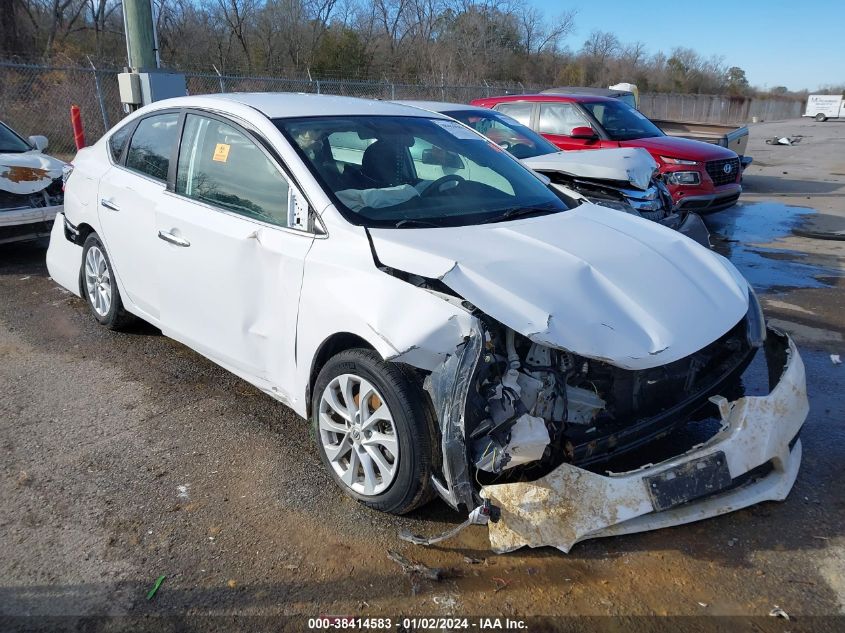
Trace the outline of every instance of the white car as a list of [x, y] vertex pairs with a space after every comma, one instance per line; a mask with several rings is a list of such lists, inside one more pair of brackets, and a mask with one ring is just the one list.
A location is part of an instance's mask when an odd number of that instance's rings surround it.
[[[404, 514], [437, 494], [476, 521], [490, 521], [491, 544], [498, 552], [526, 545], [553, 545], [565, 550], [581, 539], [692, 521], [769, 499], [783, 499], [795, 481], [802, 451], [797, 436], [807, 414], [803, 364], [789, 338], [766, 327], [753, 291], [729, 261], [664, 226], [589, 203], [576, 205], [492, 142], [448, 117], [391, 103], [327, 96], [264, 93], [187, 97], [158, 102], [135, 112], [99, 142], [79, 152], [66, 185], [65, 213], [54, 227], [46, 261], [52, 278], [89, 302], [95, 320], [116, 330], [138, 316], [268, 393], [311, 421], [323, 463], [343, 491], [375, 509]], [[646, 467], [654, 442], [697, 414], [717, 417], [709, 433]], [[737, 393], [737, 378], [764, 347], [773, 385], [754, 396]], [[622, 455], [643, 467], [620, 474], [602, 474], [602, 466]]]
[[45, 136], [31, 136], [26, 140], [5, 124], [0, 121], [0, 244], [49, 236], [55, 215], [62, 210], [62, 173], [65, 163], [43, 153], [49, 144]]

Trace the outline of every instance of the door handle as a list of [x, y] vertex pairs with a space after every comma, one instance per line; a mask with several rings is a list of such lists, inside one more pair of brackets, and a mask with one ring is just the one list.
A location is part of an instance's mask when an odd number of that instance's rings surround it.
[[185, 239], [168, 232], [162, 231], [158, 231], [158, 237], [163, 240], [177, 246], [184, 247], [190, 247], [190, 242]]
[[100, 202], [101, 206], [110, 210], [115, 211], [119, 211], [119, 207], [115, 204], [105, 199], [101, 199]]

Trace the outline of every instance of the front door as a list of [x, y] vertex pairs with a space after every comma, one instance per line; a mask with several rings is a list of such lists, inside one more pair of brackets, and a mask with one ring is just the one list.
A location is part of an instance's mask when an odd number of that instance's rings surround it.
[[577, 127], [595, 128], [588, 119], [578, 108], [576, 104], [568, 102], [546, 102], [539, 104], [536, 130], [562, 150], [575, 150], [598, 149], [605, 147], [617, 147], [618, 143], [603, 141], [598, 138], [591, 139], [575, 138], [571, 136], [572, 130]]
[[176, 173], [175, 192], [166, 194], [168, 201], [156, 210], [158, 280], [161, 296], [162, 331], [264, 388], [272, 389], [285, 399], [295, 366], [294, 355], [296, 323], [304, 260], [315, 236], [291, 227], [289, 199], [295, 192], [278, 165], [245, 131], [219, 118], [188, 113], [185, 120]]

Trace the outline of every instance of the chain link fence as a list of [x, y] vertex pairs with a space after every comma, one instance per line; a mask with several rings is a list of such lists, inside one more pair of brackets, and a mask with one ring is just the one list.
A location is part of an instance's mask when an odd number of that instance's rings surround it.
[[[50, 153], [65, 157], [72, 156], [75, 151], [69, 113], [71, 104], [81, 108], [87, 143], [93, 143], [125, 115], [120, 102], [117, 80], [118, 70], [75, 66], [51, 66], [0, 61], [0, 119], [25, 136], [43, 133], [50, 141]], [[497, 83], [473, 85], [395, 83], [388, 80], [318, 79], [307, 77], [257, 77], [204, 72], [185, 72], [188, 94], [204, 94], [224, 92], [297, 92], [340, 95], [381, 99], [415, 99], [466, 103], [479, 97], [536, 92], [545, 87]], [[718, 123], [743, 123], [756, 116], [760, 121], [799, 117], [804, 103], [795, 100], [735, 98], [724, 96], [643, 93], [641, 97], [641, 111], [653, 118]]]
[[[49, 66], [0, 61], [0, 119], [24, 136], [42, 134], [50, 139], [50, 153], [70, 157], [75, 151], [69, 113], [71, 104], [81, 108], [87, 144], [93, 143], [125, 116], [120, 100], [117, 81], [118, 70], [63, 66]], [[487, 84], [478, 86], [409, 84], [360, 80], [241, 76], [196, 72], [185, 72], [188, 93], [193, 95], [226, 92], [298, 92], [340, 95], [380, 99], [426, 99], [466, 103], [476, 98], [501, 94], [523, 93], [526, 89], [523, 85]]]

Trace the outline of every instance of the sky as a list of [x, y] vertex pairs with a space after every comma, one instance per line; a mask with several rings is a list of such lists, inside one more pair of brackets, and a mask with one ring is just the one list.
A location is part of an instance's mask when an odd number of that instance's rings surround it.
[[845, 85], [845, 65], [842, 53], [845, 42], [845, 4], [840, 0], [785, 1], [781, 0], [716, 0], [677, 2], [646, 0], [631, 1], [619, 0], [529, 0], [551, 17], [567, 9], [576, 9], [575, 31], [564, 43], [573, 49], [579, 49], [592, 30], [612, 31], [623, 43], [642, 41], [650, 54], [662, 50], [667, 53], [677, 46], [691, 48], [706, 57], [723, 55], [726, 65], [743, 67], [750, 84], [765, 89], [782, 84], [791, 90], [814, 89], [826, 84]]

